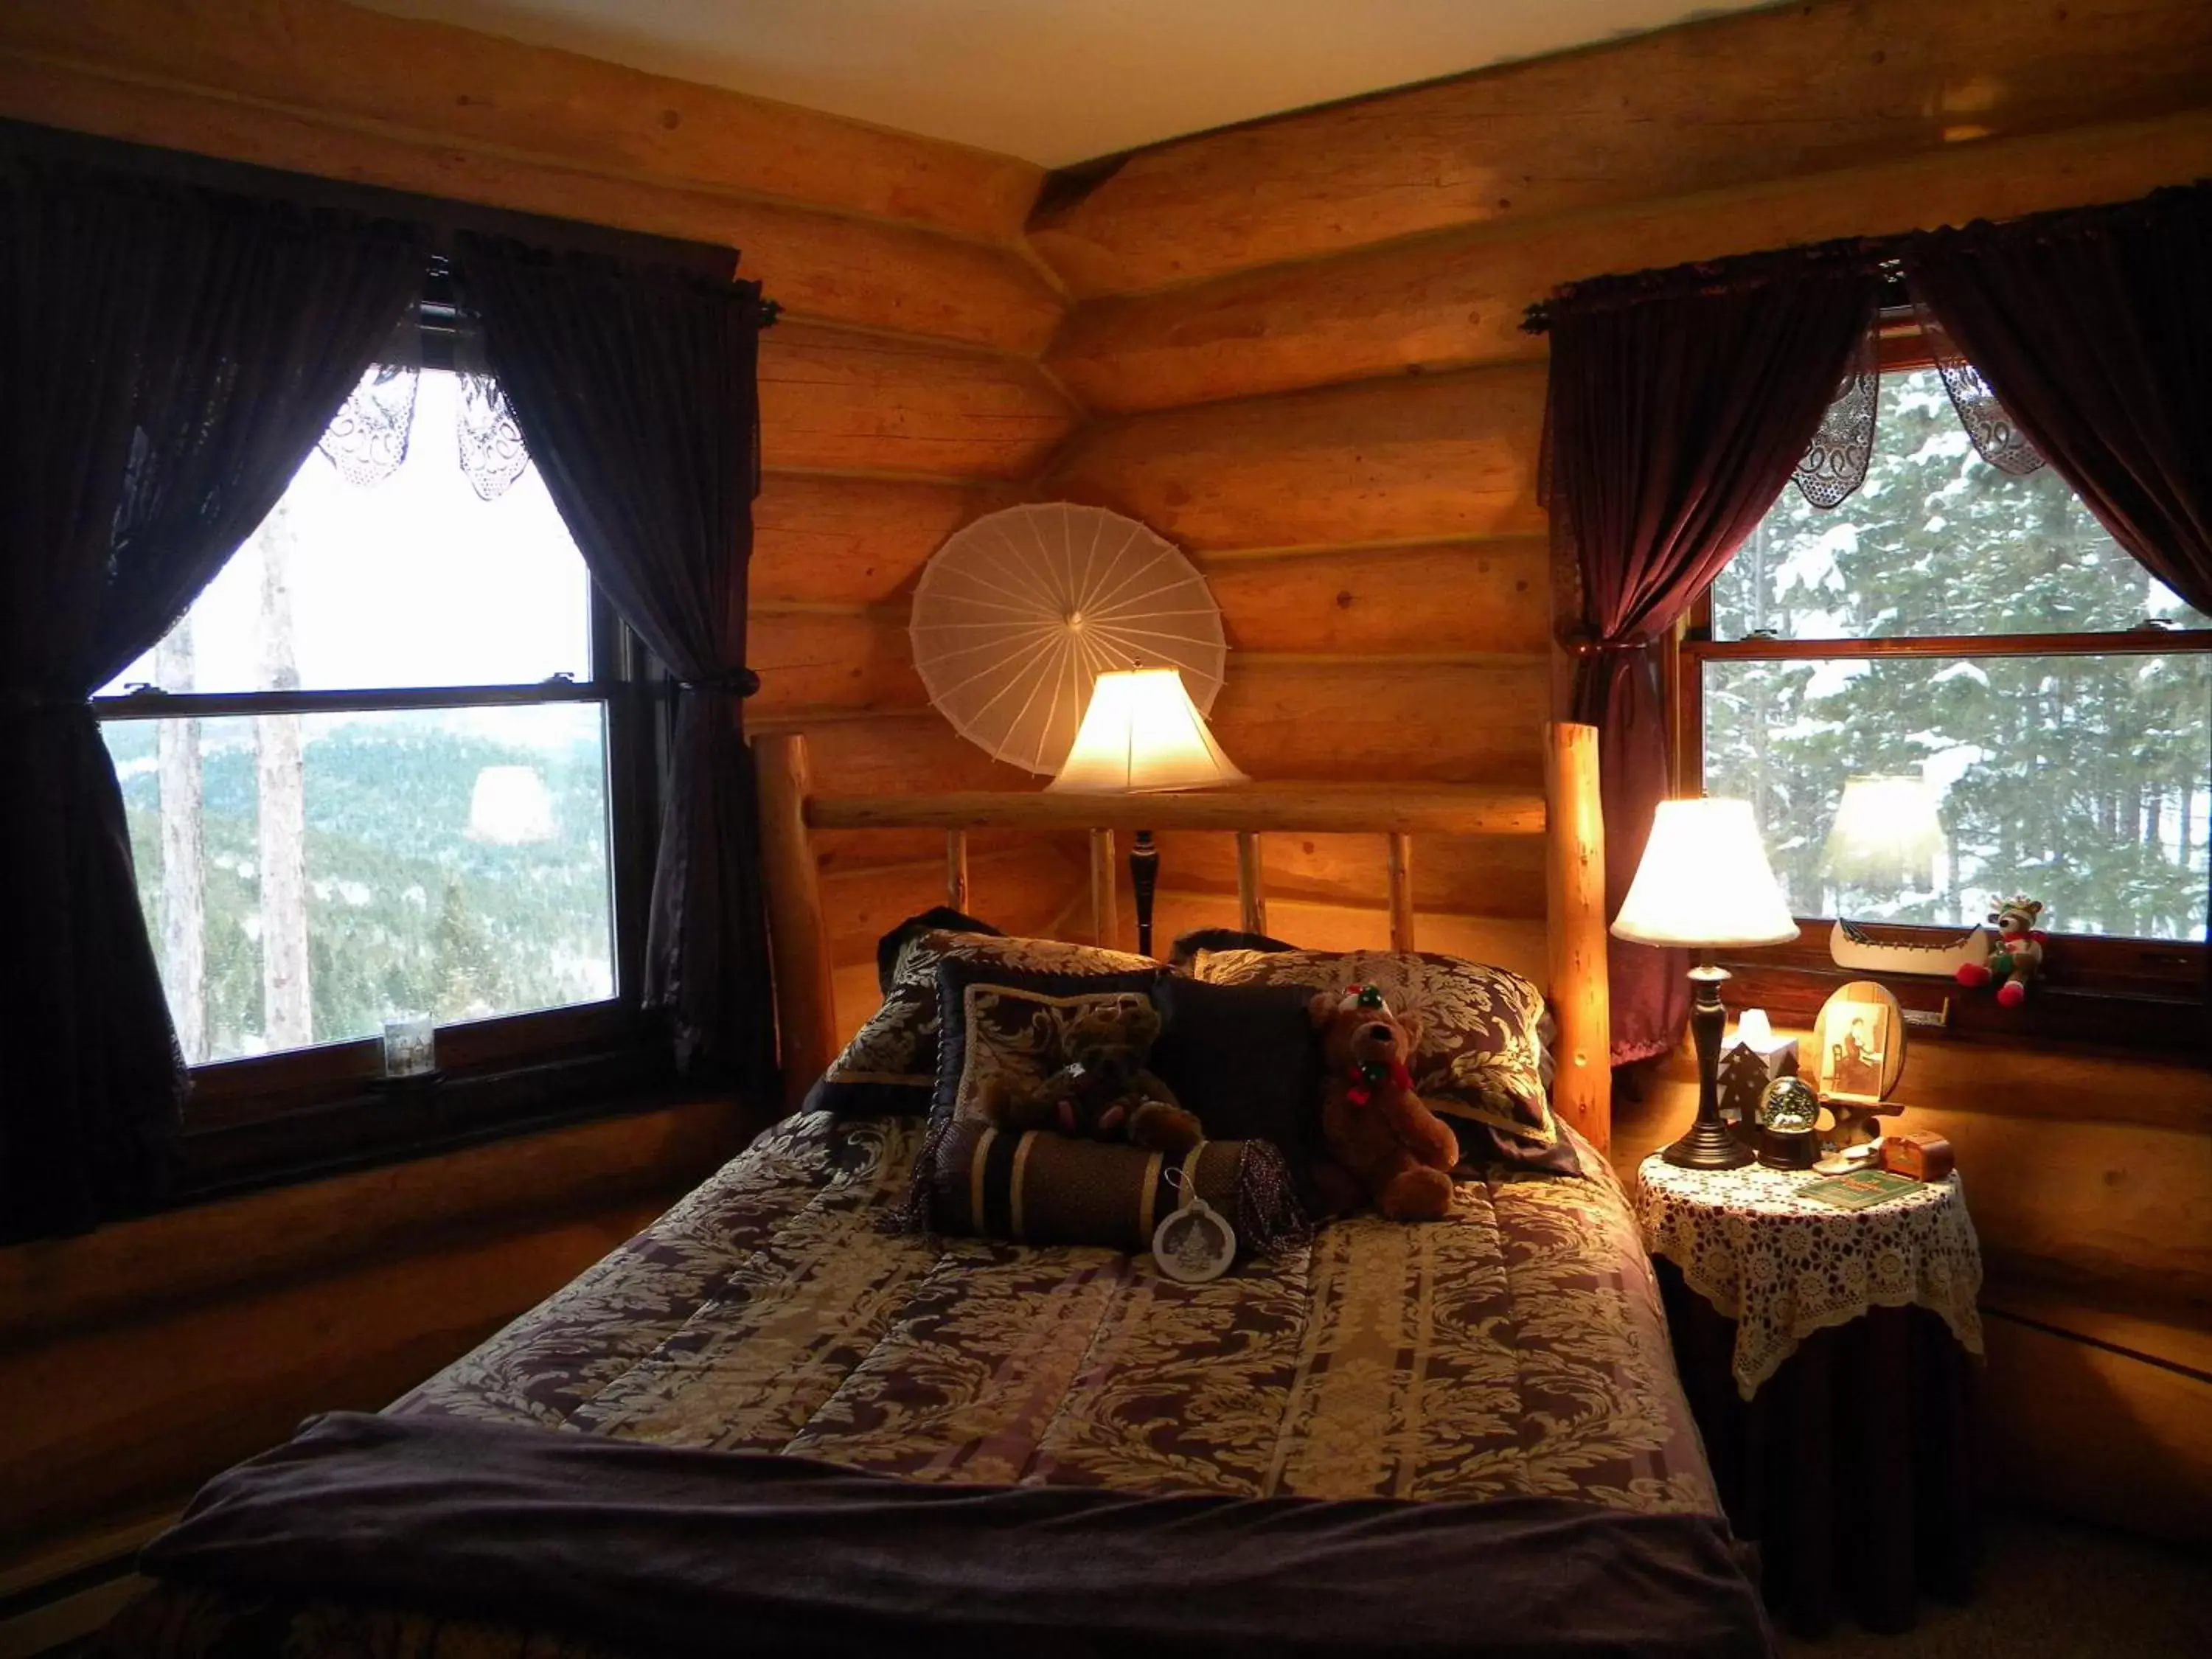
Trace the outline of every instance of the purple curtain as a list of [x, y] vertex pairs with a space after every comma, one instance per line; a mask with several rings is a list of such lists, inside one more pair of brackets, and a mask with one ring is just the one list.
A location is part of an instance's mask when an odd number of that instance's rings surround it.
[[167, 1175], [185, 1080], [137, 889], [124, 802], [88, 698], [157, 640], [274, 505], [422, 282], [426, 255], [410, 230], [346, 216], [15, 156], [0, 163], [0, 1243], [86, 1228], [156, 1199]]
[[1910, 283], [2019, 428], [2118, 541], [2168, 586], [2201, 610], [2212, 611], [2212, 185], [2202, 184], [2117, 207], [1936, 232], [1910, 239], [1905, 253]]
[[[1854, 251], [1817, 249], [1727, 267], [1584, 283], [1562, 293], [1549, 307], [1551, 352], [1542, 494], [1557, 550], [1579, 570], [1582, 592], [1573, 718], [1598, 726], [1607, 843], [1608, 915], [1617, 910], [1640, 860], [1656, 805], [1670, 793], [1666, 714], [1656, 648], [1789, 483], [1868, 334], [1879, 299], [1871, 263]], [[1613, 1060], [1618, 1065], [1667, 1051], [1679, 1040], [1688, 1009], [1681, 954], [1613, 941], [1611, 950]]]
[[644, 1002], [671, 1012], [679, 1064], [766, 1094], [775, 1085], [774, 1020], [760, 882], [753, 778], [738, 701], [758, 684], [744, 665], [746, 571], [757, 476], [757, 343], [766, 317], [757, 285], [627, 266], [586, 255], [547, 256], [500, 240], [462, 237], [456, 265], [467, 303], [480, 312], [490, 359], [550, 494], [597, 580], [623, 617], [680, 683], [651, 911]]

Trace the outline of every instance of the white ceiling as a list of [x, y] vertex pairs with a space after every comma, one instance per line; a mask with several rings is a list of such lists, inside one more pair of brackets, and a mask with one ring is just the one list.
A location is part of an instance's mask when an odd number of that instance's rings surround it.
[[1059, 167], [1220, 125], [1656, 28], [1691, 17], [1774, 3], [1774, 0], [361, 0], [375, 9], [445, 21]]

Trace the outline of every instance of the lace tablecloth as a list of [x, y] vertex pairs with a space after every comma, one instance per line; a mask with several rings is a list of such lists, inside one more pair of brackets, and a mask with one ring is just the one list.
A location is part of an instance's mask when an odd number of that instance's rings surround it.
[[1737, 1324], [1732, 1370], [1740, 1395], [1748, 1401], [1803, 1340], [1817, 1329], [1847, 1323], [1875, 1307], [1923, 1306], [1939, 1315], [1964, 1348], [1978, 1356], [1984, 1348], [1977, 1299], [1983, 1277], [1978, 1249], [1957, 1174], [1863, 1210], [1845, 1210], [1802, 1197], [1799, 1189], [1820, 1177], [1808, 1171], [1778, 1171], [1754, 1165], [1719, 1171], [1678, 1169], [1654, 1153], [1639, 1168], [1633, 1201], [1648, 1250], [1676, 1264], [1688, 1285]]

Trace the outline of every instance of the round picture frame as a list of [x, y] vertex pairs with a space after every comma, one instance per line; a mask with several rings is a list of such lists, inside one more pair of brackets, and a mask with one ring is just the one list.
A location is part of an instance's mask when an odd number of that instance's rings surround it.
[[1904, 1069], [1907, 1041], [1905, 1015], [1896, 996], [1881, 982], [1867, 980], [1849, 982], [1832, 994], [1822, 1007], [1814, 1029], [1811, 1072], [1814, 1087], [1823, 1100], [1876, 1106], [1891, 1097]]

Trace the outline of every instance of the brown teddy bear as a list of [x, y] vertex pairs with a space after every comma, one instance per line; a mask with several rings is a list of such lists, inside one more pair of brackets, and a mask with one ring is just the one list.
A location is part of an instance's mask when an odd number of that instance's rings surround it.
[[1062, 1036], [1069, 1061], [1040, 1082], [1027, 1088], [1011, 1087], [996, 1079], [986, 1085], [977, 1104], [984, 1117], [1009, 1133], [1043, 1129], [1077, 1138], [1127, 1142], [1147, 1150], [1180, 1156], [1205, 1139], [1199, 1119], [1182, 1107], [1167, 1085], [1145, 1067], [1161, 1027], [1161, 1015], [1148, 1004], [1084, 1011]]
[[1431, 1220], [1445, 1216], [1453, 1204], [1451, 1172], [1460, 1157], [1455, 1133], [1414, 1092], [1407, 1063], [1419, 1039], [1419, 1024], [1393, 1013], [1378, 988], [1366, 985], [1318, 994], [1309, 1003], [1310, 1018], [1322, 1036], [1326, 1073], [1321, 1123], [1327, 1157], [1316, 1162], [1314, 1183], [1328, 1212], [1340, 1213], [1370, 1199], [1385, 1217], [1398, 1221]]

